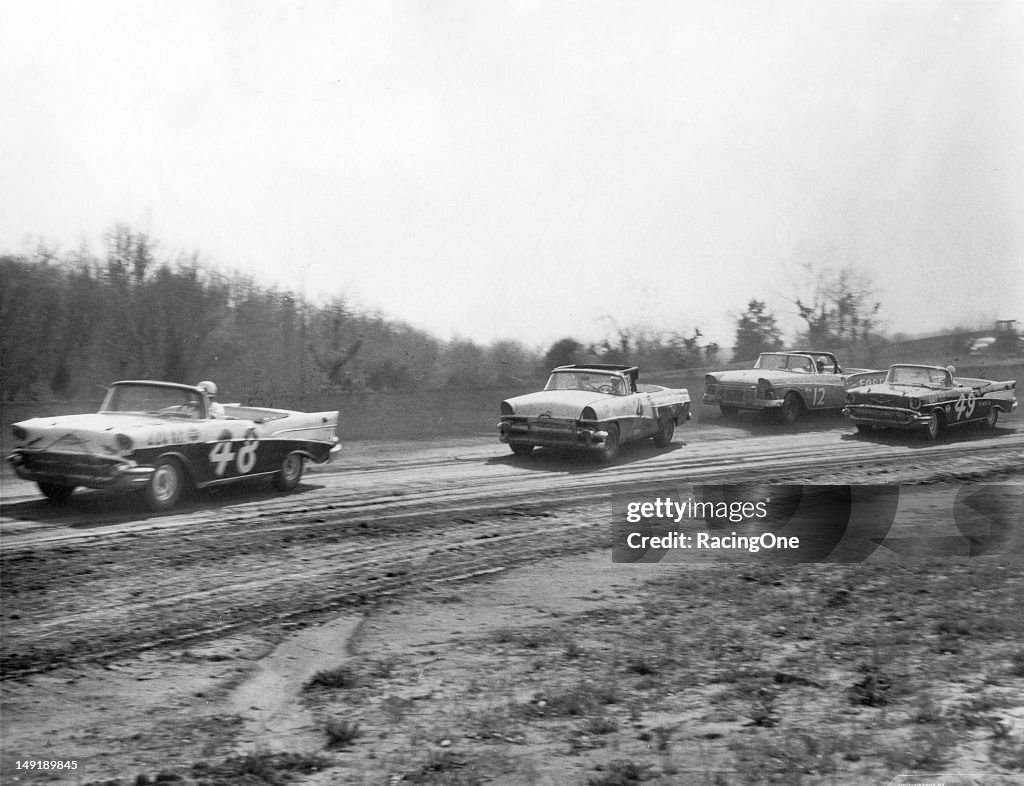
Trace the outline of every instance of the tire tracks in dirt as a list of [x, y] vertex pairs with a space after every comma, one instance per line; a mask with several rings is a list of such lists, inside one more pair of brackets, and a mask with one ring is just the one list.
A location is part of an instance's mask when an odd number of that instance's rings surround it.
[[455, 456], [452, 449], [429, 448], [387, 470], [377, 462], [307, 475], [308, 492], [248, 499], [244, 490], [223, 497], [228, 503], [159, 518], [110, 522], [87, 509], [104, 501], [102, 494], [87, 498], [84, 513], [74, 510], [63, 519], [34, 519], [35, 502], [9, 507], [3, 523], [2, 569], [5, 603], [0, 660], [3, 680], [45, 671], [76, 661], [110, 658], [187, 640], [207, 638], [258, 626], [269, 626], [386, 599], [395, 594], [490, 573], [548, 556], [590, 549], [607, 534], [609, 502], [615, 493], [639, 494], [668, 484], [826, 482], [917, 482], [944, 475], [1024, 470], [1024, 433], [1003, 429], [989, 440], [955, 439], [932, 444], [871, 440], [834, 431], [701, 442], [697, 451], [684, 445], [662, 452], [641, 444], [623, 452], [618, 464], [602, 468], [586, 460], [543, 453], [523, 459], [496, 453], [494, 446], [470, 446]]

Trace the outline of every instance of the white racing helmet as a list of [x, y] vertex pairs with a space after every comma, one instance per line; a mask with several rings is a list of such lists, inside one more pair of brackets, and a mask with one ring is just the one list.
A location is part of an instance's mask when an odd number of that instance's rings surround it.
[[201, 389], [209, 396], [217, 396], [217, 385], [211, 381], [202, 381], [197, 384], [197, 388]]

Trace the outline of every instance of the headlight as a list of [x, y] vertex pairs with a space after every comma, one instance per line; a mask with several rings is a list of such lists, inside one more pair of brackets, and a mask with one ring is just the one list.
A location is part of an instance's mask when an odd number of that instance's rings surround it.
[[597, 419], [596, 411], [588, 406], [583, 409], [581, 414], [580, 419], [584, 421], [596, 421]]
[[921, 404], [921, 400], [917, 398], [911, 398], [909, 401], [909, 405], [911, 409], [916, 410], [920, 408]]
[[847, 392], [845, 398], [846, 404], [854, 404], [856, 401], [856, 397], [852, 392]]
[[133, 441], [127, 435], [119, 433], [115, 437], [115, 443], [119, 451], [126, 453], [132, 451], [134, 447]]
[[26, 440], [28, 436], [27, 430], [19, 426], [15, 425], [16, 426], [12, 426], [12, 432], [14, 439], [18, 442], [22, 442]]
[[766, 379], [760, 378], [757, 383], [757, 392], [758, 398], [771, 400], [775, 398], [775, 394], [771, 383]]
[[501, 406], [501, 416], [510, 416], [514, 414], [514, 409], [511, 404], [506, 401], [502, 401]]

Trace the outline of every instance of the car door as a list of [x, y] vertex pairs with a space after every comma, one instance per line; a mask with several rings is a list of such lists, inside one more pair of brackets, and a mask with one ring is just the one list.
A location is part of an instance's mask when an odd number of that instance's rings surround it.
[[626, 390], [631, 391], [625, 396], [617, 397], [616, 409], [622, 413], [621, 425], [623, 438], [630, 439], [637, 439], [647, 435], [654, 416], [654, 409], [651, 394], [644, 392], [636, 392], [626, 380]]
[[813, 391], [814, 408], [818, 409], [827, 408], [838, 408], [844, 406], [846, 390], [843, 377], [837, 374], [827, 372], [814, 374]]

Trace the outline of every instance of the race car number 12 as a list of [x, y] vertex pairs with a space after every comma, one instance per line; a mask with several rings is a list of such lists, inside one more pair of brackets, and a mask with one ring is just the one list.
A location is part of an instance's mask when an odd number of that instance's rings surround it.
[[259, 441], [255, 439], [247, 439], [236, 452], [233, 448], [233, 443], [229, 441], [219, 442], [210, 450], [209, 457], [211, 463], [215, 464], [215, 474], [219, 477], [224, 475], [228, 465], [234, 460], [239, 474], [245, 474], [252, 471], [256, 463], [256, 453]]

